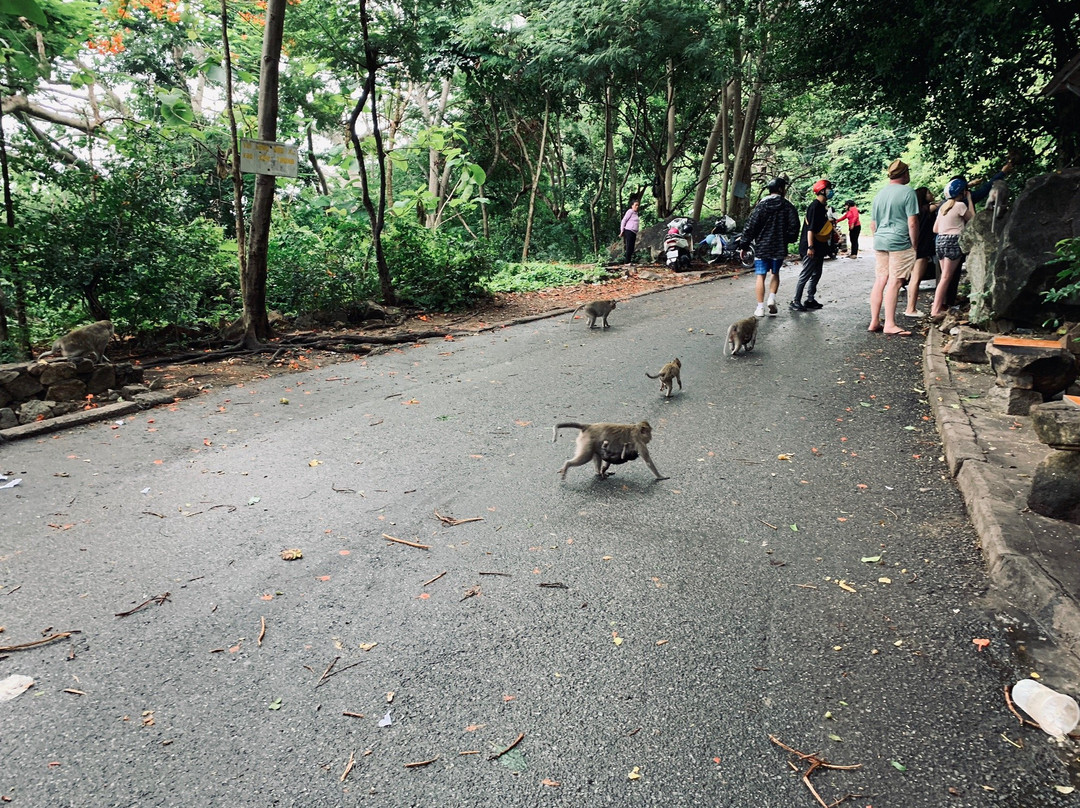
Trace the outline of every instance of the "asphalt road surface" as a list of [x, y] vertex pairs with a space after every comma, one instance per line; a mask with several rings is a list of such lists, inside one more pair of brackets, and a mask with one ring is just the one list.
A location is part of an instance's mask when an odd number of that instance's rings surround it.
[[[921, 384], [921, 339], [866, 333], [871, 259], [827, 264], [820, 312], [766, 317], [752, 355], [725, 356], [726, 326], [754, 309], [751, 275], [621, 302], [606, 331], [556, 318], [458, 340], [420, 344], [332, 368], [215, 391], [172, 407], [1, 448], [0, 471], [23, 481], [0, 497], [0, 646], [72, 631], [70, 638], [0, 655], [0, 676], [29, 675], [36, 685], [0, 707], [0, 794], [16, 806], [666, 806], [819, 806], [800, 773], [812, 767], [770, 740], [850, 769], [817, 768], [807, 780], [826, 802], [857, 806], [1072, 806], [1070, 774], [1047, 735], [1019, 724], [1006, 708], [1002, 688], [1031, 670], [1019, 644], [1038, 641], [1037, 630], [993, 606], [976, 541], [944, 464]], [[652, 456], [667, 480], [657, 481], [639, 459], [600, 481], [590, 465], [554, 473], [573, 452], [573, 428], [551, 440], [555, 421], [642, 421], [653, 425]], [[644, 374], [679, 356], [685, 387], [667, 400]], [[447, 526], [435, 515], [478, 520]], [[782, 292], [792, 289], [795, 268], [787, 267]]]

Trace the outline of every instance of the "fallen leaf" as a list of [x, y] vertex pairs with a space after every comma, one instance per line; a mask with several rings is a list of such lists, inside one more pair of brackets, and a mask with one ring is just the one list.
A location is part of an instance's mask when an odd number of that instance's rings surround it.
[[467, 732], [474, 732], [486, 726], [485, 724], [473, 724], [466, 727], [465, 730]]
[[991, 643], [990, 639], [982, 638], [976, 638], [971, 641], [976, 645], [979, 652], [980, 652]]
[[1037, 672], [1033, 671], [1029, 674], [1030, 678], [1037, 679], [1041, 679], [1040, 675]]
[[1062, 794], [1070, 794], [1074, 792], [1075, 788], [1071, 786], [1067, 786], [1055, 785], [1054, 788], [1057, 791]]
[[874, 556], [862, 557], [861, 561], [865, 563], [876, 563], [880, 561], [882, 557], [879, 555]]
[[830, 740], [832, 740], [836, 742], [842, 742], [842, 738], [835, 734], [831, 734], [831, 732], [828, 736]]
[[877, 579], [879, 583], [886, 584], [891, 584], [892, 582], [891, 578], [885, 577], [881, 577]]
[[901, 772], [907, 771], [907, 767], [895, 760], [890, 760], [891, 765], [896, 769]]
[[270, 594], [264, 594], [260, 596], [260, 599], [264, 601], [269, 601], [273, 600], [274, 595]]
[[290, 549], [283, 549], [280, 554], [282, 559], [288, 561], [298, 560], [302, 558], [303, 554], [301, 550], [296, 548]]
[[858, 591], [847, 584], [845, 580], [841, 580], [837, 582], [839, 587], [851, 593], [855, 593]]
[[154, 725], [155, 723], [153, 710], [146, 710], [141, 712], [141, 719], [143, 727], [149, 727]]
[[288, 398], [280, 398], [279, 401], [280, 404], [287, 405], [290, 403]]
[[795, 532], [798, 532], [799, 528], [798, 528], [797, 524], [792, 524], [791, 526], [790, 524], [790, 529]]
[[550, 787], [557, 787], [561, 786], [561, 782], [547, 778], [542, 779], [542, 785]]
[[322, 461], [315, 459], [314, 459], [308, 462], [309, 467], [315, 467], [321, 465], [322, 465]]
[[361, 643], [359, 646], [360, 650], [365, 651], [370, 651], [379, 644], [377, 643]]
[[279, 697], [273, 701], [268, 705], [268, 709], [276, 711], [281, 709], [282, 703], [282, 699]]
[[778, 460], [791, 462], [791, 458], [790, 455], [786, 454], [779, 454], [777, 457]]
[[319, 580], [324, 582], [332, 580], [330, 575], [323, 575], [325, 576], [319, 576], [318, 579]]
[[249, 499], [247, 503], [249, 506], [252, 505], [259, 503], [261, 501], [261, 497], [254, 496]]
[[641, 778], [641, 775], [638, 766], [635, 766], [628, 774], [628, 780], [637, 780]]
[[395, 691], [387, 691], [385, 695], [385, 699], [388, 704], [392, 703], [394, 699], [395, 695]]

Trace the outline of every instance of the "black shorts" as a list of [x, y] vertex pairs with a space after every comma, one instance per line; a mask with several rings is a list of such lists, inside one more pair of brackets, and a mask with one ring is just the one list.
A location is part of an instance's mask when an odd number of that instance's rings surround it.
[[935, 237], [936, 252], [938, 259], [943, 258], [953, 260], [960, 260], [964, 257], [959, 245], [959, 235], [939, 235]]

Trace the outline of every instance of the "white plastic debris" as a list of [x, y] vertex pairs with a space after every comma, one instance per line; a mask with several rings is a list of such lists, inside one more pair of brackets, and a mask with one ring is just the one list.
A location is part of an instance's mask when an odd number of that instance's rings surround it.
[[0, 681], [0, 702], [5, 702], [14, 699], [32, 686], [35, 682], [33, 678], [24, 675], [12, 674], [1, 680]]
[[[7, 482], [2, 485], [0, 485], [0, 489], [8, 489], [17, 486], [22, 483], [22, 478], [16, 478]], [[0, 480], [8, 480], [8, 478], [4, 477], [0, 477]]]
[[390, 726], [392, 722], [391, 715], [391, 711], [388, 711], [382, 719], [378, 723], [378, 727], [386, 727]]

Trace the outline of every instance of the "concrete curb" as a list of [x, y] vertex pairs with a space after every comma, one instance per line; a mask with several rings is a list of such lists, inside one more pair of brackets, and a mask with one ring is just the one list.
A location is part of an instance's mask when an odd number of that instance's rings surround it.
[[950, 367], [943, 353], [945, 338], [936, 327], [931, 327], [924, 349], [924, 381], [943, 445], [948, 466], [964, 499], [967, 511], [979, 538], [991, 581], [1015, 605], [1054, 633], [1063, 646], [1075, 656], [1080, 650], [1080, 604], [1038, 554], [1033, 555], [1017, 548], [1039, 547], [1038, 517], [1019, 511], [1003, 472], [987, 460], [986, 453], [980, 448], [972, 422], [957, 391]]
[[77, 411], [58, 417], [16, 426], [0, 431], [0, 445], [18, 440], [30, 438], [99, 421], [111, 419], [195, 396], [199, 393], [199, 389], [192, 386], [180, 386], [180, 387], [140, 394], [131, 401], [121, 401], [93, 409]]

